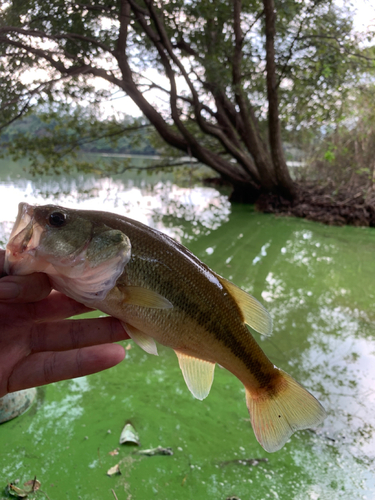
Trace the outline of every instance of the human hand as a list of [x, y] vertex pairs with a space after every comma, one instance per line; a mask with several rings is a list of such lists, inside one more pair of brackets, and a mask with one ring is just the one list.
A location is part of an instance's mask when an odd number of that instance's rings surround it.
[[113, 342], [129, 338], [118, 320], [112, 317], [70, 320], [66, 318], [89, 311], [90, 309], [56, 291], [52, 291], [47, 275], [40, 273], [24, 276], [3, 276], [5, 251], [0, 249], [0, 397], [15, 391], [90, 374], [112, 367], [124, 359], [125, 351], [123, 347]]

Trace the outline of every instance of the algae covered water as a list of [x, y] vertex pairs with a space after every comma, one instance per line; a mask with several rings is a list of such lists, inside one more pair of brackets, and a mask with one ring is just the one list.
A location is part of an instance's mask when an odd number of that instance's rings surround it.
[[[261, 300], [273, 317], [274, 331], [271, 337], [254, 336], [274, 364], [288, 372], [318, 397], [329, 415], [321, 427], [296, 433], [280, 452], [268, 454], [258, 444], [251, 429], [242, 384], [230, 373], [217, 367], [211, 392], [204, 401], [195, 400], [186, 387], [173, 351], [159, 345], [159, 357], [149, 356], [131, 341], [126, 341], [127, 357], [123, 363], [105, 372], [40, 388], [36, 403], [26, 414], [0, 426], [0, 496], [7, 498], [4, 489], [6, 484], [19, 479], [18, 486], [35, 477], [41, 482], [41, 489], [33, 495], [37, 498], [102, 500], [109, 499], [242, 499], [375, 499], [375, 396], [375, 233], [373, 229], [329, 227], [306, 221], [256, 213], [250, 206], [233, 206], [216, 190], [199, 186], [182, 186], [158, 176], [150, 179], [96, 179], [79, 177], [37, 181], [2, 177], [0, 184], [1, 199], [11, 196], [1, 208], [0, 241], [5, 242], [15, 217], [18, 202], [41, 203], [59, 203], [66, 206], [113, 211], [138, 219], [178, 239], [215, 271]], [[139, 434], [140, 445], [118, 444], [121, 432], [126, 422], [130, 422]], [[174, 454], [138, 454], [139, 450], [152, 450], [159, 447], [172, 449]], [[120, 472], [110, 476], [106, 473], [117, 464]]]

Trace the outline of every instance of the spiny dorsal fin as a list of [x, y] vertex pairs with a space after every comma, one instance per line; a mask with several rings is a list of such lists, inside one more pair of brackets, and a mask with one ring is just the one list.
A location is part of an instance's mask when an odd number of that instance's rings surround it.
[[165, 298], [156, 292], [146, 288], [134, 286], [130, 286], [122, 287], [118, 287], [123, 295], [123, 300], [126, 304], [130, 304], [144, 307], [160, 309], [169, 309], [174, 306]]
[[264, 335], [270, 335], [272, 332], [272, 319], [268, 312], [260, 302], [243, 290], [224, 278], [217, 276], [222, 284], [230, 293], [234, 299], [235, 299], [243, 314], [245, 323], [258, 332]]
[[179, 365], [183, 374], [186, 383], [189, 389], [195, 398], [202, 400], [209, 394], [212, 385], [214, 374], [215, 363], [208, 362], [182, 353], [178, 351], [175, 351], [179, 361]]
[[123, 322], [122, 324], [124, 328], [133, 341], [146, 352], [154, 355], [158, 355], [157, 347], [153, 338], [131, 325]]

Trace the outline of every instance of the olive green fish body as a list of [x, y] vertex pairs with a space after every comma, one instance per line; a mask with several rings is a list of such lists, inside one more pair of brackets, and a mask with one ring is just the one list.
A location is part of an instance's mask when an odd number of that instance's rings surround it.
[[[114, 223], [109, 220], [107, 214], [103, 214], [103, 223], [125, 233], [132, 242], [132, 257], [126, 266], [123, 274], [118, 280], [116, 288], [97, 307], [107, 313], [116, 317], [150, 335], [161, 344], [188, 355], [221, 365], [233, 373], [244, 383], [256, 388], [269, 386], [274, 378], [278, 378], [279, 372], [267, 358], [250, 333], [244, 322], [244, 317], [237, 303], [225, 286], [225, 281], [213, 272], [187, 249], [175, 241], [156, 231], [125, 217], [118, 219]], [[140, 287], [153, 290], [172, 303], [172, 309], [158, 309], [126, 304], [123, 300], [121, 290], [128, 287]]]
[[185, 380], [192, 394], [199, 399], [205, 398], [210, 391], [216, 362], [231, 372], [245, 385], [246, 400], [255, 434], [261, 445], [268, 451], [275, 451], [281, 448], [294, 431], [319, 424], [325, 417], [324, 409], [316, 399], [290, 376], [273, 365], [253, 338], [246, 324], [263, 334], [271, 333], [272, 321], [263, 306], [255, 299], [211, 270], [182, 245], [165, 235], [131, 219], [103, 212], [71, 210], [51, 205], [35, 207], [20, 203], [19, 214], [7, 246], [6, 266], [10, 274], [27, 274], [38, 271], [47, 273], [56, 289], [89, 306], [94, 307], [119, 319], [132, 339], [148, 353], [157, 354], [156, 341], [175, 350]]

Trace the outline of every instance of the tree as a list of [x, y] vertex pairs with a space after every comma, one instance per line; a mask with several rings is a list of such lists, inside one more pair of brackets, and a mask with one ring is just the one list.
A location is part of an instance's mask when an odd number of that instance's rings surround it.
[[[302, 2], [295, 0], [279, 0], [275, 8], [274, 0], [171, 0], [164, 2], [160, 0], [96, 0], [86, 3], [56, 0], [9, 0], [0, 11], [1, 108], [4, 124], [10, 123], [34, 105], [59, 100], [82, 102], [90, 96], [95, 102], [109, 97], [112, 89], [117, 88], [129, 95], [167, 144], [209, 166], [233, 186], [232, 200], [253, 201], [263, 192], [272, 192], [293, 199], [296, 189], [288, 171], [282, 145], [282, 128], [292, 115], [296, 125], [302, 121], [303, 102], [308, 110], [304, 112], [306, 124], [323, 108], [327, 112], [334, 113], [335, 98], [361, 60], [356, 55], [357, 45], [347, 13], [332, 5], [331, 0], [317, 0]], [[168, 99], [161, 107], [153, 102], [150, 93], [156, 89]], [[160, 80], [152, 81], [149, 69], [158, 69]], [[98, 90], [97, 79], [107, 83], [107, 90]], [[324, 106], [316, 97], [326, 97]]]
[[[57, 174], [75, 172], [92, 173], [99, 175], [118, 174], [137, 167], [131, 165], [131, 157], [107, 158], [98, 158], [96, 154], [145, 155], [155, 155], [159, 152], [152, 146], [158, 142], [152, 127], [143, 117], [121, 116], [121, 118], [99, 119], [95, 107], [65, 104], [56, 102], [46, 110], [33, 110], [4, 128], [0, 137], [0, 154], [16, 160], [26, 157], [28, 161], [28, 171], [32, 176], [53, 173]], [[153, 164], [143, 168], [148, 171], [165, 168], [165, 161], [161, 164]], [[91, 158], [90, 153], [96, 156]]]

